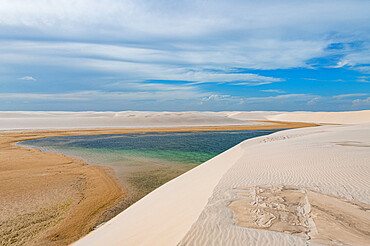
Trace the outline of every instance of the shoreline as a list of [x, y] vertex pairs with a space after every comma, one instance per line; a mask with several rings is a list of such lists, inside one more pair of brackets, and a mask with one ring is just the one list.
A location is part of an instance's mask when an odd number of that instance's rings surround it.
[[245, 245], [306, 245], [311, 243], [338, 244], [352, 245], [355, 241], [360, 245], [368, 245], [370, 241], [368, 228], [370, 216], [366, 212], [369, 208], [369, 159], [368, 144], [370, 124], [354, 124], [316, 127], [286, 130], [246, 140], [156, 189], [110, 221], [73, 244], [74, 246], [101, 245], [109, 240], [109, 245]]
[[[279, 122], [264, 122], [270, 124], [260, 125], [193, 127], [167, 127], [145, 128], [99, 129], [28, 130], [14, 130], [0, 131], [1, 138], [0, 145], [4, 151], [0, 152], [0, 157], [4, 158], [5, 164], [0, 173], [0, 187], [4, 187], [0, 192], [5, 203], [1, 217], [5, 225], [2, 233], [7, 235], [9, 240], [22, 241], [37, 243], [46, 243], [54, 245], [64, 245], [72, 242], [85, 235], [98, 225], [105, 222], [120, 212], [115, 206], [125, 198], [125, 189], [118, 180], [111, 168], [89, 164], [79, 159], [70, 157], [55, 153], [43, 152], [39, 150], [16, 145], [17, 142], [40, 138], [63, 136], [115, 134], [162, 132], [209, 131], [253, 130], [272, 129], [286, 129], [316, 126], [319, 124]], [[41, 229], [35, 223], [27, 224], [25, 232], [20, 232], [20, 236], [14, 238], [11, 233], [6, 231], [9, 226], [16, 231], [17, 226], [24, 226], [21, 221], [14, 221], [14, 218], [19, 216], [27, 221], [40, 220], [45, 224]], [[6, 187], [10, 187], [13, 192], [5, 196]], [[41, 198], [36, 195], [29, 194], [44, 193]], [[31, 231], [36, 237], [29, 235]], [[12, 203], [18, 204], [13, 208]], [[34, 203], [30, 207], [29, 203]], [[40, 218], [40, 214], [45, 217]], [[38, 165], [34, 166], [35, 161]]]

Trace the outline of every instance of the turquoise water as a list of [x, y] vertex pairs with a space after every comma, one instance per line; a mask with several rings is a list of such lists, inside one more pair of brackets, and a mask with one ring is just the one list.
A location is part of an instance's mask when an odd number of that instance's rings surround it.
[[250, 130], [246, 131], [223, 131], [167, 133], [149, 133], [106, 135], [79, 136], [55, 137], [24, 141], [19, 144], [37, 148], [45, 151], [56, 152], [72, 156], [79, 157], [90, 162], [100, 164], [122, 164], [135, 162], [154, 160], [158, 162], [160, 160], [171, 162], [187, 164], [199, 164], [204, 162], [243, 141], [247, 139], [272, 133], [279, 130]]
[[117, 213], [123, 210], [156, 188], [171, 180], [194, 167], [206, 161], [241, 142], [247, 139], [264, 135], [270, 134], [279, 130], [250, 130], [246, 131], [227, 131], [205, 132], [149, 133], [112, 135], [76, 136], [60, 137], [54, 137], [31, 140], [20, 142], [20, 145], [36, 148], [48, 152], [54, 152], [82, 159], [91, 164], [105, 165], [113, 168], [117, 177], [125, 189], [125, 197], [117, 206], [115, 210]]

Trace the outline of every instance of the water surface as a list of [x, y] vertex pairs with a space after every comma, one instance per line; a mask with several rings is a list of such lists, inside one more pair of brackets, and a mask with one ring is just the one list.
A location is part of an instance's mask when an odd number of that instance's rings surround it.
[[280, 130], [246, 130], [242, 131], [218, 131], [194, 132], [150, 133], [144, 133], [105, 135], [53, 137], [24, 141], [19, 144], [36, 148], [43, 151], [60, 153], [69, 156], [80, 158], [91, 164], [106, 165], [113, 168], [118, 178], [127, 190], [128, 194], [124, 207], [128, 206], [154, 189], [177, 176], [206, 161], [245, 140], [251, 138], [269, 134]]

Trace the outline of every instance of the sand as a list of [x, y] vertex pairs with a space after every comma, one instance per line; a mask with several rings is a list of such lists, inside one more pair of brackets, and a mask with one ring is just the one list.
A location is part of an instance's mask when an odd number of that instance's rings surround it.
[[235, 111], [213, 112], [208, 112], [211, 114], [215, 114], [221, 116], [238, 120], [243, 120], [252, 121], [256, 120], [263, 121], [273, 121], [302, 122], [317, 123], [340, 124], [353, 124], [370, 123], [370, 110], [365, 110], [361, 111], [334, 112], [293, 112], [271, 111], [241, 111], [243, 112]]
[[[73, 245], [308, 245], [314, 245], [322, 243], [365, 245], [370, 245], [370, 234], [367, 216], [370, 202], [370, 150], [370, 124], [359, 124], [370, 121], [369, 111], [354, 112], [349, 120], [340, 113], [331, 114], [330, 121], [336, 123], [350, 122], [354, 125], [343, 125], [323, 126], [283, 131], [245, 141], [171, 181], [152, 192], [120, 214]], [[262, 189], [263, 197], [270, 197], [264, 206], [283, 207], [291, 214], [288, 219], [281, 215], [283, 211], [276, 210], [253, 212], [249, 203], [245, 204], [246, 195], [240, 194], [242, 190], [258, 189]], [[322, 117], [316, 118], [316, 114], [312, 114], [304, 121], [315, 122], [328, 122]], [[247, 217], [254, 213], [258, 218], [255, 222], [249, 220], [237, 210], [247, 210]], [[292, 197], [282, 202], [279, 197]], [[293, 200], [298, 200], [300, 204], [294, 204]], [[238, 200], [240, 204], [235, 205]]]
[[353, 124], [370, 123], [370, 110], [364, 110], [362, 111], [335, 112], [282, 112], [279, 114], [274, 114], [267, 116], [267, 120], [276, 121], [282, 121], [305, 122], [327, 123], [348, 124]]
[[45, 137], [79, 135], [120, 134], [128, 133], [151, 132], [207, 131], [242, 130], [285, 128], [312, 126], [314, 124], [298, 123], [275, 123], [254, 125], [197, 127], [157, 128], [97, 129], [43, 130], [14, 130], [0, 131], [0, 214], [0, 245], [65, 245], [74, 241], [86, 234], [96, 226], [122, 211], [117, 205], [126, 198], [126, 187], [122, 187], [114, 175], [113, 170], [99, 166], [88, 165], [80, 160], [53, 153], [46, 153], [33, 149], [24, 148], [15, 145], [16, 142], [25, 140]]
[[162, 112], [140, 111], [104, 112], [53, 112], [41, 111], [37, 112], [16, 111], [12, 112], [6, 111], [0, 111], [0, 130], [47, 129], [81, 129], [104, 128], [138, 128], [161, 127], [183, 127], [230, 126], [263, 125], [265, 121], [276, 121], [318, 123], [345, 124], [354, 124], [370, 122], [368, 115], [370, 111], [363, 111], [341, 112], [288, 112], [266, 111], [258, 111], [242, 112], [238, 111], [212, 112]]
[[[82, 161], [60, 155], [14, 146], [16, 142], [28, 139], [56, 136], [185, 131], [277, 129], [313, 126], [317, 123], [354, 124], [350, 125], [324, 126], [284, 131], [245, 141], [160, 187], [74, 244], [79, 245], [279, 245], [302, 245], [318, 243], [328, 243], [369, 244], [368, 220], [363, 212], [367, 211], [370, 197], [369, 168], [370, 124], [360, 124], [370, 122], [369, 111], [329, 113], [285, 112], [131, 112], [0, 112], [0, 161], [0, 239], [2, 245], [65, 245], [76, 240], [113, 215], [112, 211], [118, 202], [125, 198], [125, 190], [116, 179], [111, 169], [86, 164]], [[262, 189], [263, 197], [269, 197], [267, 204], [286, 208], [289, 212], [288, 219], [280, 217], [285, 211], [265, 210], [254, 213], [244, 201], [250, 197], [241, 191], [257, 188]], [[301, 204], [279, 202], [281, 197], [289, 197], [300, 200]], [[238, 211], [248, 210], [248, 215], [253, 214], [259, 218], [257, 224]], [[293, 123], [297, 120], [316, 123]], [[291, 194], [286, 192], [286, 187], [295, 191]], [[293, 220], [297, 227], [290, 227]], [[275, 118], [285, 122], [274, 122]]]
[[369, 243], [370, 213], [370, 205], [359, 202], [355, 202], [341, 197], [327, 195], [304, 188], [293, 186], [254, 186], [250, 187], [237, 189], [237, 194], [241, 199], [231, 202], [229, 207], [233, 212], [233, 219], [237, 226], [241, 227], [268, 230], [284, 233], [304, 238], [308, 241], [326, 244], [340, 243], [350, 245], [355, 243], [358, 245], [366, 245]]
[[204, 112], [156, 112], [134, 111], [110, 112], [24, 112], [20, 111], [16, 112], [12, 112], [0, 111], [0, 130], [15, 129], [54, 129], [111, 128], [130, 128], [165, 127], [178, 127], [201, 126], [212, 126], [251, 125], [253, 123], [242, 120], [235, 119]]
[[44, 153], [37, 150], [23, 148], [12, 145], [18, 141], [33, 138], [56, 135], [52, 133], [18, 132], [0, 132], [0, 226], [0, 245], [65, 245], [76, 240], [81, 236], [89, 232], [101, 218], [106, 207], [112, 206], [123, 194], [122, 188], [116, 180], [111, 171], [102, 167], [88, 165], [80, 160], [69, 158], [55, 153]]

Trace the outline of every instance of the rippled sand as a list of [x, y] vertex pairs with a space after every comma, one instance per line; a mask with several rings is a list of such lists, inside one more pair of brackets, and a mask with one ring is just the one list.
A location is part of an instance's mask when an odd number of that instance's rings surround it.
[[[109, 238], [111, 245], [300, 245], [343, 242], [351, 244], [369, 244], [369, 227], [363, 212], [367, 210], [370, 203], [370, 153], [369, 148], [370, 124], [323, 126], [282, 131], [269, 135], [247, 140], [164, 185], [148, 195], [125, 211], [86, 237], [79, 241], [74, 245], [99, 245]], [[280, 225], [272, 218], [280, 216], [276, 211], [269, 211], [272, 215], [260, 211], [247, 212], [244, 219], [242, 213], [234, 213], [229, 205], [240, 200], [241, 206], [246, 206], [240, 189], [247, 189], [251, 187], [258, 187], [265, 190], [265, 196], [270, 198], [269, 202], [278, 206], [285, 206], [291, 217], [282, 220]], [[251, 215], [258, 215], [257, 223], [249, 221]], [[278, 204], [279, 196], [287, 196], [287, 202], [282, 201]], [[282, 190], [280, 195], [279, 187], [289, 187], [295, 191]], [[244, 221], [244, 225], [236, 225], [237, 221]], [[234, 220], [236, 214], [239, 220]]]

